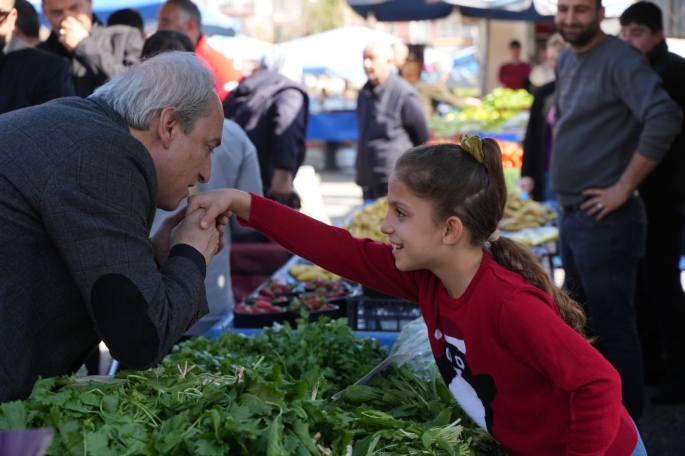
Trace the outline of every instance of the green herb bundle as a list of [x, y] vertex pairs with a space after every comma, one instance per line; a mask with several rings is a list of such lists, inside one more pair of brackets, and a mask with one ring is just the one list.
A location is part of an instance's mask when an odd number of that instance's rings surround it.
[[263, 356], [265, 364], [279, 363], [292, 378], [298, 378], [316, 367], [326, 379], [328, 384], [318, 393], [327, 398], [357, 381], [387, 357], [387, 350], [374, 339], [360, 337], [349, 328], [346, 318], [330, 321], [325, 317], [321, 317], [318, 323], [307, 323], [305, 319], [298, 320], [298, 329], [294, 332], [288, 323], [265, 329], [263, 333], [248, 337], [230, 332], [222, 334], [215, 340], [199, 337], [186, 342], [174, 348], [173, 352], [165, 358], [164, 363], [172, 365], [188, 362], [198, 366], [202, 371], [217, 372], [231, 372], [236, 366], [253, 365]]

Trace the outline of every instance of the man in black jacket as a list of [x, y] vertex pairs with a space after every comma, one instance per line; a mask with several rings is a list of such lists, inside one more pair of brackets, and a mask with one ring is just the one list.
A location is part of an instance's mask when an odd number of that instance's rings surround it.
[[279, 73], [286, 66], [283, 56], [269, 56], [262, 65], [261, 69], [251, 76], [242, 80], [238, 87], [228, 95], [223, 104], [225, 117], [239, 124], [246, 132], [249, 138], [256, 148], [258, 157], [265, 196], [269, 197], [292, 207], [299, 208], [298, 198], [294, 198], [293, 180], [305, 157], [306, 149], [306, 131], [308, 119], [308, 96], [304, 86]]
[[[650, 400], [660, 404], [685, 402], [685, 330], [685, 295], [681, 284], [679, 264], [681, 241], [685, 232], [685, 138], [682, 128], [664, 159], [642, 183], [639, 190], [645, 205], [648, 219], [646, 252], [639, 271], [640, 276], [637, 284], [636, 301], [637, 321], [642, 343], [647, 380], [653, 383], [658, 380], [664, 356], [667, 363], [667, 377]], [[655, 4], [640, 1], [628, 8], [621, 17], [621, 38], [640, 50], [649, 60], [654, 70], [661, 76], [664, 88], [675, 102], [685, 110], [685, 59], [670, 52], [664, 39], [661, 10]]]
[[393, 74], [394, 63], [394, 54], [390, 45], [379, 43], [369, 43], [364, 52], [364, 68], [369, 80], [359, 93], [357, 109], [359, 135], [356, 160], [357, 184], [362, 187], [364, 200], [372, 200], [387, 195], [389, 177], [399, 156], [408, 149], [426, 142], [429, 138], [428, 129], [419, 95], [411, 85], [399, 75]]
[[18, 14], [13, 5], [13, 0], [0, 0], [0, 114], [31, 106], [35, 106], [57, 98], [74, 95], [74, 88], [69, 73], [68, 65], [57, 57], [46, 52], [34, 49], [13, 35], [13, 31]]
[[77, 95], [83, 97], [89, 96], [98, 87], [102, 85], [110, 78], [122, 72], [129, 66], [140, 59], [143, 43], [143, 39], [139, 31], [132, 27], [120, 25], [106, 28], [93, 14], [91, 0], [43, 0], [42, 9], [45, 17], [52, 27], [52, 32], [47, 40], [39, 45], [39, 48], [52, 52], [64, 58], [69, 64]]

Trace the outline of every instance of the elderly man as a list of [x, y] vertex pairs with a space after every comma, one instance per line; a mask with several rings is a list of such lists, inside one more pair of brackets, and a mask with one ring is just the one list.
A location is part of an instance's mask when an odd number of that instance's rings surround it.
[[394, 53], [390, 45], [379, 43], [370, 43], [364, 51], [363, 62], [368, 81], [359, 93], [357, 109], [359, 135], [356, 162], [357, 177], [355, 182], [362, 187], [364, 200], [373, 200], [386, 195], [388, 191], [388, 180], [397, 159], [405, 151], [413, 146], [420, 145], [429, 139], [428, 129], [418, 93], [406, 80], [393, 73], [394, 65]]
[[122, 72], [129, 66], [139, 60], [143, 44], [143, 39], [139, 31], [132, 27], [120, 25], [106, 28], [92, 13], [92, 0], [42, 0], [43, 14], [52, 27], [52, 32], [47, 40], [37, 47], [58, 55], [70, 64], [70, 69], [77, 95], [85, 98], [92, 94], [95, 89], [103, 84], [110, 78]]
[[[18, 20], [18, 9], [13, 8], [14, 0], [0, 0], [0, 114], [27, 107], [41, 104], [56, 98], [74, 95], [74, 89], [69, 72], [68, 65], [56, 56], [40, 50], [34, 49], [27, 43], [17, 38], [13, 31]], [[29, 3], [28, 8], [34, 8]]]
[[208, 312], [204, 283], [206, 267], [224, 243], [220, 238], [229, 220], [222, 215], [206, 232], [199, 229], [200, 214], [184, 217], [183, 210], [166, 220], [150, 240], [150, 230], [157, 207], [173, 211], [188, 194], [191, 186], [210, 179], [212, 150], [221, 143], [223, 117], [212, 74], [193, 54], [169, 52], [137, 64], [96, 91], [89, 99], [69, 98], [0, 116], [0, 387], [0, 402], [26, 398], [38, 376], [48, 377], [75, 372], [103, 340], [115, 359], [135, 369], [155, 366], [188, 328]]
[[681, 128], [682, 111], [664, 90], [659, 77], [640, 52], [616, 37], [607, 35], [599, 28], [605, 14], [600, 0], [558, 0], [557, 28], [571, 47], [561, 52], [556, 63], [557, 83], [555, 95], [556, 129], [550, 167], [552, 189], [557, 195], [562, 210], [560, 220], [560, 251], [566, 274], [566, 287], [574, 290], [588, 313], [590, 329], [597, 338], [596, 347], [619, 372], [622, 382], [623, 403], [633, 419], [638, 421], [644, 406], [643, 369], [640, 343], [637, 332], [633, 298], [639, 261], [645, 249], [646, 227], [644, 204], [636, 189], [662, 159]]
[[188, 36], [193, 44], [196, 53], [207, 62], [214, 73], [218, 81], [217, 91], [222, 101], [237, 84], [242, 78], [242, 74], [235, 69], [231, 60], [209, 46], [206, 36], [202, 32], [201, 14], [197, 5], [190, 0], [168, 0], [162, 7], [158, 14], [158, 30], [175, 30], [183, 33]]

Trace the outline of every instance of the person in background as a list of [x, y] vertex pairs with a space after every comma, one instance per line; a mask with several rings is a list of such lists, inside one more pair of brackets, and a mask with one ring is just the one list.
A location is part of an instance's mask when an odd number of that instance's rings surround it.
[[547, 49], [546, 45], [539, 50], [538, 57], [539, 63], [533, 66], [529, 75], [524, 84], [524, 88], [530, 93], [534, 95], [539, 88], [555, 80], [554, 72], [547, 63]]
[[356, 182], [362, 189], [364, 200], [373, 200], [388, 195], [388, 180], [397, 159], [407, 149], [424, 143], [429, 139], [429, 135], [425, 117], [419, 95], [414, 87], [401, 77], [393, 73], [394, 63], [394, 54], [390, 45], [381, 43], [368, 43], [363, 54], [363, 62], [368, 81], [359, 92], [357, 111], [359, 135], [355, 167], [357, 171]]
[[557, 28], [571, 47], [560, 54], [556, 65], [557, 83], [555, 95], [556, 122], [554, 143], [550, 169], [552, 186], [560, 205], [560, 252], [566, 274], [565, 287], [577, 293], [578, 300], [585, 305], [592, 335], [597, 337], [596, 346], [621, 375], [623, 403], [635, 421], [639, 419], [645, 406], [641, 347], [636, 327], [634, 300], [638, 264], [644, 253], [646, 237], [646, 216], [643, 202], [636, 190], [643, 180], [659, 163], [680, 131], [683, 113], [662, 87], [660, 78], [640, 52], [617, 37], [607, 35], [599, 28], [605, 13], [600, 0], [558, 0]]
[[[638, 329], [642, 343], [646, 379], [651, 383], [658, 382], [660, 373], [666, 372], [666, 379], [651, 398], [652, 402], [663, 404], [685, 402], [685, 295], [681, 284], [679, 263], [680, 257], [680, 244], [685, 232], [685, 139], [682, 123], [679, 133], [661, 162], [644, 180], [639, 187], [640, 194], [644, 202], [647, 215], [647, 241], [645, 255], [640, 265], [637, 284], [636, 305]], [[620, 38], [634, 46], [647, 57], [652, 67], [662, 79], [664, 89], [681, 108], [685, 110], [685, 59], [669, 51], [664, 38], [662, 12], [657, 5], [647, 2], [638, 2], [626, 9], [620, 17], [621, 29]]]
[[306, 133], [309, 111], [309, 97], [303, 84], [285, 76], [282, 71], [297, 79], [297, 74], [282, 55], [275, 54], [264, 57], [260, 69], [251, 76], [243, 79], [237, 88], [224, 100], [224, 116], [242, 127], [256, 148], [258, 156], [264, 195], [289, 206], [300, 209], [299, 197], [294, 190], [293, 181], [299, 168], [305, 159], [306, 149]]
[[225, 100], [226, 96], [234, 89], [242, 78], [242, 74], [235, 69], [232, 61], [219, 52], [211, 48], [206, 37], [202, 32], [202, 25], [201, 14], [197, 5], [190, 0], [168, 0], [161, 8], [158, 13], [158, 30], [175, 30], [187, 34], [194, 46], [195, 53], [206, 61], [214, 73], [218, 81], [217, 91], [221, 100]]
[[408, 59], [402, 69], [400, 75], [415, 88], [420, 97], [425, 117], [429, 118], [435, 115], [438, 103], [442, 102], [455, 107], [461, 108], [466, 106], [466, 102], [456, 96], [443, 84], [439, 82], [431, 83], [421, 80], [421, 74], [423, 65], [418, 59]]
[[[225, 188], [234, 188], [261, 196], [263, 191], [256, 149], [240, 126], [228, 119], [224, 119], [222, 143], [214, 149], [211, 156], [212, 168], [212, 176], [208, 182], [198, 182], [197, 188], [200, 192]], [[234, 298], [232, 290], [229, 256], [232, 234], [254, 232], [250, 228], [240, 227], [233, 217], [222, 236], [226, 242], [225, 253], [219, 256], [207, 266], [205, 285], [209, 312], [184, 333], [185, 337], [202, 335], [211, 327], [228, 314], [234, 307]], [[147, 39], [144, 46], [142, 59], [146, 59], [163, 52], [177, 50], [175, 51], [193, 52], [193, 46], [189, 38], [181, 32], [169, 30], [157, 32]], [[165, 219], [174, 214], [158, 208], [151, 232], [155, 232]]]
[[40, 42], [39, 34], [40, 30], [40, 22], [36, 11], [32, 4], [25, 0], [15, 0], [14, 7], [17, 11], [18, 14], [14, 30], [14, 36], [18, 38], [33, 47], [38, 45]]
[[2, 114], [19, 109], [38, 105], [57, 98], [73, 96], [75, 92], [67, 64], [58, 57], [46, 52], [32, 47], [25, 42], [17, 38], [13, 33], [18, 15], [17, 9], [13, 7], [14, 0], [0, 0], [0, 114]]
[[402, 71], [409, 58], [409, 47], [404, 43], [402, 42], [392, 43], [392, 47], [394, 58], [394, 63], [396, 70], [398, 74], [402, 75]]
[[[535, 201], [556, 201], [556, 196], [551, 189], [549, 170], [553, 143], [553, 130], [555, 118], [554, 100], [555, 82], [551, 81], [539, 88], [535, 93], [534, 101], [530, 111], [530, 118], [525, 139], [523, 143], [523, 154], [521, 176], [519, 183], [520, 188], [531, 196]], [[546, 47], [546, 64], [553, 75], [557, 57], [568, 45], [560, 34], [556, 33], [547, 40]]]
[[509, 49], [511, 54], [512, 60], [507, 63], [502, 65], [499, 70], [499, 81], [504, 87], [516, 90], [524, 88], [524, 84], [528, 77], [532, 68], [530, 64], [522, 61], [520, 57], [521, 53], [521, 43], [517, 40], [512, 40], [509, 45]]
[[41, 10], [53, 29], [48, 39], [37, 47], [62, 57], [69, 65], [77, 96], [85, 98], [92, 94], [96, 88], [102, 85], [110, 78], [123, 72], [131, 65], [139, 60], [143, 44], [143, 40], [138, 30], [131, 27], [120, 25], [106, 28], [93, 13], [91, 0], [43, 0]]
[[139, 12], [133, 9], [128, 8], [114, 11], [108, 18], [107, 23], [107, 28], [116, 25], [126, 25], [138, 29], [145, 40], [146, 36], [143, 18]]

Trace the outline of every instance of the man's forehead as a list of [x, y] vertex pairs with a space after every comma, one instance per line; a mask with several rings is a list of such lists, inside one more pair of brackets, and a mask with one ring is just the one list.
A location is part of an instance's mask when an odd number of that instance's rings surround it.
[[14, 0], [0, 0], [0, 11], [6, 12], [10, 11], [13, 7], [14, 3]]
[[43, 4], [46, 8], [53, 9], [71, 9], [72, 7], [80, 5], [85, 6], [91, 3], [87, 0], [43, 0]]
[[565, 6], [569, 7], [580, 6], [585, 6], [593, 8], [597, 6], [597, 0], [558, 0], [558, 6]]

